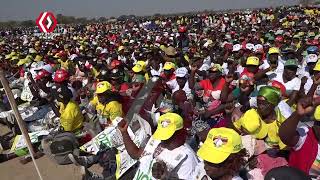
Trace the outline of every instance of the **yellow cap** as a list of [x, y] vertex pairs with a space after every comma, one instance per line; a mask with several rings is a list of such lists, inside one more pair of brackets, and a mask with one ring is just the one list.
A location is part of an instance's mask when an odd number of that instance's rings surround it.
[[159, 117], [158, 124], [157, 128], [154, 134], [153, 133], [153, 138], [159, 140], [167, 140], [172, 137], [173, 134], [177, 131], [182, 129], [183, 127], [183, 120], [181, 116], [175, 113], [168, 113], [164, 114]]
[[13, 56], [11, 59], [11, 61], [20, 59], [17, 57], [19, 56]]
[[315, 110], [314, 115], [314, 117], [316, 121], [320, 121], [320, 105], [318, 105]]
[[5, 56], [6, 61], [7, 59], [11, 59], [12, 57], [17, 55], [17, 53], [15, 52], [11, 52], [11, 53]]
[[163, 52], [166, 47], [163, 45], [160, 45], [160, 48]]
[[37, 55], [34, 60], [34, 61], [38, 62], [42, 60], [42, 56], [38, 55]]
[[280, 54], [280, 52], [279, 48], [275, 47], [271, 47], [268, 52], [268, 54]]
[[316, 64], [313, 70], [316, 71], [320, 71], [320, 64], [319, 59], [318, 59]]
[[124, 50], [126, 48], [123, 46], [119, 46], [118, 51]]
[[175, 64], [171, 62], [166, 62], [164, 65], [163, 69], [166, 70], [175, 69]]
[[[268, 130], [267, 126], [258, 113], [255, 109], [251, 109], [247, 111], [243, 115], [238, 121], [240, 122], [240, 126], [244, 128], [246, 131], [252, 135], [253, 135], [258, 139], [262, 139], [267, 136], [268, 132]], [[238, 127], [237, 127], [237, 128], [241, 129]]]
[[215, 164], [219, 164], [226, 160], [230, 155], [230, 154], [237, 153], [242, 149], [242, 142], [241, 137], [237, 132], [232, 129], [221, 127], [223, 128], [214, 128], [210, 130], [206, 139], [204, 143], [200, 148], [197, 153], [198, 156], [204, 160], [211, 163]]
[[30, 63], [32, 60], [30, 58], [26, 57], [27, 58], [21, 59], [19, 60], [17, 64], [19, 66]]
[[101, 81], [103, 82], [99, 82], [97, 85], [96, 92], [94, 93], [99, 94], [106, 92], [107, 90], [111, 90], [112, 86], [111, 85], [108, 81]]
[[137, 61], [137, 62], [133, 68], [132, 69], [133, 71], [137, 73], [145, 70], [146, 66], [146, 62], [142, 61]]
[[251, 56], [247, 58], [246, 65], [253, 65], [258, 66], [259, 64], [259, 58], [254, 56]]

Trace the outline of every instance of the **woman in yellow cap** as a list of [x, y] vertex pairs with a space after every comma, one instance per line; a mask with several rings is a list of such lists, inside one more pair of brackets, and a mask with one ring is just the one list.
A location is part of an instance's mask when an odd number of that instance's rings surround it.
[[270, 149], [270, 153], [277, 153], [277, 151], [273, 151], [273, 149], [284, 149], [285, 145], [281, 141], [278, 135], [278, 131], [281, 124], [285, 121], [287, 114], [284, 115], [284, 111], [280, 111], [280, 110], [277, 106], [279, 103], [281, 98], [279, 89], [274, 87], [269, 86], [265, 86], [259, 89], [257, 100], [257, 109], [251, 109], [245, 112], [240, 118], [241, 119], [236, 120], [233, 124], [237, 129], [244, 133], [253, 135], [257, 139], [264, 140], [267, 150]]
[[240, 170], [247, 164], [246, 158], [247, 154], [246, 150], [243, 148], [241, 136], [235, 131], [233, 129], [225, 128], [212, 128], [209, 132], [205, 141], [196, 154], [203, 160], [203, 163], [200, 163], [197, 168], [196, 175], [193, 179], [201, 180], [210, 178], [220, 180], [243, 180], [239, 175]]
[[107, 81], [102, 81], [97, 84], [97, 88], [96, 89], [94, 98], [90, 102], [91, 107], [93, 107], [97, 112], [98, 118], [99, 116], [99, 121], [102, 127], [106, 127], [107, 126], [117, 117], [122, 117], [123, 115], [122, 106], [119, 102], [119, 97], [116, 93], [112, 92], [112, 85]]

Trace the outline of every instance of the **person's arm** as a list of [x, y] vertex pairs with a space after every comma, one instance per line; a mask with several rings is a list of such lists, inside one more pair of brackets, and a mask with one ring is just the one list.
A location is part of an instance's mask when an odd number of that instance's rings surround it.
[[298, 143], [299, 139], [299, 135], [297, 131], [296, 131], [298, 123], [303, 116], [312, 112], [314, 108], [313, 109], [312, 102], [312, 98], [308, 97], [309, 98], [304, 98], [299, 101], [297, 105], [297, 111], [293, 113], [292, 114], [289, 118], [282, 123], [279, 129], [279, 136], [282, 142], [287, 145], [291, 147], [293, 147]]
[[313, 81], [313, 83], [307, 95], [307, 96], [312, 97], [314, 94], [317, 88], [320, 83], [320, 78], [316, 79], [314, 76]]
[[225, 103], [227, 101], [229, 94], [230, 90], [229, 86], [230, 88], [230, 84], [233, 80], [233, 75], [230, 75], [230, 74], [226, 76], [225, 79], [226, 81], [221, 91], [220, 99], [221, 103]]
[[60, 117], [60, 113], [57, 106], [55, 104], [53, 100], [52, 99], [54, 98], [50, 97], [46, 100], [48, 100], [49, 106], [50, 106], [57, 117]]
[[208, 118], [213, 115], [216, 114], [223, 112], [226, 106], [225, 104], [221, 104], [221, 105], [214, 109], [210, 110], [206, 110], [204, 114], [204, 117], [207, 118]]
[[298, 98], [299, 91], [293, 91], [290, 96], [288, 101], [286, 103], [290, 106], [291, 106], [295, 103], [297, 98]]
[[137, 145], [133, 142], [128, 133], [127, 130], [129, 124], [124, 120], [122, 120], [118, 125], [118, 127], [122, 135], [123, 141], [126, 149], [128, 153], [131, 157], [131, 158], [135, 159], [139, 159], [140, 158], [142, 153], [143, 153], [143, 149], [136, 146]]
[[269, 68], [262, 70], [256, 73], [254, 77], [255, 81], [259, 81], [261, 79], [265, 76], [267, 72], [269, 72], [271, 68], [269, 66]]
[[191, 71], [190, 76], [188, 80], [189, 83], [189, 87], [192, 91], [194, 89], [195, 85], [195, 75], [197, 71], [197, 67], [198, 66], [194, 65], [191, 67]]

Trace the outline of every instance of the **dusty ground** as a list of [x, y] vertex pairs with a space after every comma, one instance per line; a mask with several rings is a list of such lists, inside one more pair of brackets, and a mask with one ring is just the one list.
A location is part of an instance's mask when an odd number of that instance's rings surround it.
[[[44, 157], [37, 159], [36, 161], [40, 170], [43, 180], [80, 180], [81, 178], [80, 172], [80, 168], [73, 165], [58, 165], [53, 162], [48, 158], [44, 156]], [[0, 179], [3, 180], [38, 180], [39, 178], [33, 163], [31, 162], [25, 165], [23, 165], [19, 162], [19, 158], [16, 158], [6, 162], [0, 163]], [[9, 131], [4, 127], [0, 125], [0, 133], [1, 135]], [[102, 170], [98, 166], [94, 166], [90, 169], [96, 172], [101, 172]]]

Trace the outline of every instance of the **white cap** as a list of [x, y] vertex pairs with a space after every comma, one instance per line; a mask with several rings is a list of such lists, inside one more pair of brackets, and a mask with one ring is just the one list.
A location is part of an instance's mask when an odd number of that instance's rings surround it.
[[77, 54], [73, 54], [71, 55], [70, 55], [69, 59], [73, 61], [77, 56], [78, 58]]
[[315, 54], [308, 54], [306, 58], [306, 62], [309, 63], [313, 63], [317, 62], [318, 56]]
[[52, 74], [53, 72], [52, 66], [49, 64], [45, 65], [41, 68]]
[[247, 43], [246, 45], [246, 49], [250, 50], [254, 50], [254, 45], [251, 43]]
[[176, 69], [175, 73], [176, 77], [184, 77], [188, 74], [188, 70], [184, 67], [183, 67]]
[[261, 44], [257, 44], [254, 46], [254, 50], [255, 52], [259, 50], [259, 49], [263, 49], [263, 46]]
[[35, 70], [39, 70], [42, 69], [43, 65], [44, 67], [44, 62], [42, 61], [38, 61], [40, 62], [34, 62], [32, 63], [30, 68]]
[[236, 44], [234, 45], [233, 46], [233, 50], [231, 51], [235, 52], [239, 51], [241, 49], [241, 45], [240, 44]]

